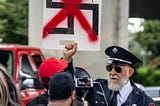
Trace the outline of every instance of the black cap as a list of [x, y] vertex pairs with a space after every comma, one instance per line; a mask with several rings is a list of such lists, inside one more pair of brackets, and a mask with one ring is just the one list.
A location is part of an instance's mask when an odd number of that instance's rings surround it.
[[66, 99], [72, 95], [73, 90], [75, 90], [75, 83], [73, 78], [71, 74], [67, 72], [60, 72], [56, 74], [51, 78], [50, 82], [49, 91], [49, 99], [52, 100], [61, 100]]
[[141, 63], [141, 60], [137, 58], [137, 57], [127, 50], [121, 47], [117, 46], [111, 46], [107, 48], [106, 47], [105, 53], [107, 53], [105, 54], [109, 56], [108, 61], [107, 63], [110, 64], [127, 64], [133, 67], [136, 67], [134, 66], [138, 63]]

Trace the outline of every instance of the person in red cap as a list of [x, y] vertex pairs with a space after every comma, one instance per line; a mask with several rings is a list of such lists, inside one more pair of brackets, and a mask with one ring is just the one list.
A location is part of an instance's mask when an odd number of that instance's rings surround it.
[[53, 57], [49, 58], [43, 61], [39, 68], [38, 73], [40, 80], [41, 81], [43, 86], [48, 90], [48, 85], [49, 81], [53, 75], [59, 72], [64, 71], [64, 69], [68, 67], [67, 61], [63, 59], [57, 59]]
[[70, 72], [73, 76], [74, 71], [72, 63], [72, 57], [75, 53], [77, 48], [77, 43], [75, 42], [71, 43], [66, 44], [65, 49], [63, 52], [64, 57], [60, 59], [57, 59], [53, 57], [51, 57], [43, 61], [39, 68], [38, 73], [40, 80], [42, 84], [46, 90], [46, 92], [45, 93], [40, 95], [34, 99], [28, 102], [26, 105], [27, 106], [41, 105], [42, 106], [44, 105], [45, 106], [48, 104], [48, 94], [49, 82], [52, 76], [53, 76], [57, 73], [63, 71]]

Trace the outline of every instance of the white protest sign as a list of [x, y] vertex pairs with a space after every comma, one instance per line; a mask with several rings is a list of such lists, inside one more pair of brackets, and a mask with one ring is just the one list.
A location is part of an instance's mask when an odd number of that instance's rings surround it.
[[43, 25], [43, 35], [42, 44], [44, 49], [55, 49], [60, 50], [64, 49], [64, 44], [68, 42], [76, 41], [78, 44], [78, 50], [87, 51], [96, 51], [100, 50], [100, 33], [101, 11], [102, 1], [100, 0], [44, 0], [44, 6]]

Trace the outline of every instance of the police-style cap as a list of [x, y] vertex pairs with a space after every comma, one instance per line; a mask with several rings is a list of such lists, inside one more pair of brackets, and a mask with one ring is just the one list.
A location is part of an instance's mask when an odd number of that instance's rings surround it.
[[49, 86], [49, 99], [52, 100], [63, 100], [68, 98], [72, 95], [73, 91], [74, 89], [75, 91], [75, 83], [73, 78], [71, 74], [67, 72], [60, 72], [56, 74], [51, 78]]
[[141, 60], [139, 59], [134, 55], [130, 52], [123, 48], [118, 46], [111, 46], [107, 48], [106, 47], [105, 53], [107, 53], [105, 54], [109, 56], [107, 64], [127, 64], [131, 66], [132, 67], [136, 67], [134, 66], [138, 63], [141, 63]]

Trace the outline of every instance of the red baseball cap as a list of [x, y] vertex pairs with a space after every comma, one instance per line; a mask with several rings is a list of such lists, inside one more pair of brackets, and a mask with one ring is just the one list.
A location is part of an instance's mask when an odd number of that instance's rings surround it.
[[43, 61], [39, 68], [38, 73], [40, 79], [42, 79], [44, 77], [49, 77], [50, 78], [55, 74], [62, 71], [66, 68], [67, 68], [68, 64], [67, 63], [64, 59], [59, 59], [59, 60], [53, 57], [49, 58]]

